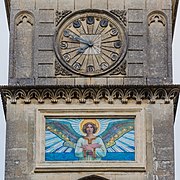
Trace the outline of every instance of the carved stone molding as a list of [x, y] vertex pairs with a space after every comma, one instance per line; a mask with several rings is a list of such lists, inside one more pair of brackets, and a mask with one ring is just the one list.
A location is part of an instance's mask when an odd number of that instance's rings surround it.
[[[55, 76], [60, 76], [58, 75], [63, 76], [71, 76], [74, 74], [72, 73], [63, 67], [59, 61], [57, 59], [55, 62]], [[127, 62], [125, 61], [123, 61], [120, 65], [115, 68], [111, 73], [110, 71], [110, 75], [126, 75], [126, 66]]]
[[34, 20], [32, 16], [29, 12], [23, 12], [25, 11], [22, 12], [17, 16], [15, 21], [16, 25], [17, 26], [23, 22], [23, 19], [26, 19], [26, 22], [32, 25], [30, 26], [33, 26], [34, 22]]
[[58, 76], [59, 75], [64, 76], [68, 76], [73, 74], [71, 73], [62, 66], [59, 61], [56, 60], [55, 63], [55, 75]]
[[60, 11], [56, 11], [56, 27], [61, 21], [63, 21], [61, 20], [73, 11], [68, 10], [64, 10], [62, 11], [58, 12]]
[[110, 74], [113, 75], [126, 75], [126, 63], [128, 62], [124, 61], [119, 65], [119, 66], [115, 68], [115, 70]]
[[[79, 75], [91, 77], [102, 75], [112, 74], [112, 70], [114, 70], [123, 61], [127, 51], [128, 42], [128, 38], [126, 29], [123, 24], [118, 22], [123, 21], [124, 23], [126, 11], [114, 10], [110, 13], [110, 12], [104, 10], [94, 9], [85, 9], [83, 10], [76, 11], [68, 15], [62, 22], [61, 20], [66, 14], [71, 13], [68, 11], [56, 12], [57, 17], [55, 22], [59, 23], [55, 34], [54, 49], [56, 56], [60, 63], [61, 64], [56, 63], [56, 70], [59, 70], [56, 74], [61, 74], [62, 67], [60, 67], [60, 64], [72, 74], [76, 76]], [[94, 17], [92, 22], [93, 26], [89, 26], [89, 22], [87, 17]], [[113, 36], [112, 42], [104, 47], [102, 43], [109, 43], [109, 37]], [[101, 39], [101, 33], [103, 28], [107, 28], [105, 31], [109, 32], [102, 35], [104, 39]], [[107, 20], [107, 24], [101, 25], [105, 18]], [[117, 14], [120, 20], [111, 14]], [[77, 27], [72, 23], [76, 23], [77, 21], [79, 25]], [[111, 28], [108, 24], [112, 24]], [[83, 35], [86, 34], [86, 37]], [[74, 48], [72, 45], [73, 42]]]
[[149, 16], [148, 20], [148, 24], [150, 27], [151, 23], [157, 22], [162, 23], [163, 26], [167, 25], [166, 24], [166, 17], [165, 19], [164, 15], [160, 14], [162, 13], [155, 12]]
[[180, 86], [79, 86], [75, 87], [71, 86], [24, 86], [20, 87], [16, 86], [9, 86], [5, 87], [1, 87], [1, 92], [4, 100], [8, 98], [12, 104], [16, 104], [18, 101], [22, 101], [26, 104], [31, 103], [32, 99], [41, 104], [45, 102], [45, 100], [49, 100], [53, 103], [58, 103], [59, 100], [63, 100], [66, 103], [73, 103], [74, 99], [79, 101], [79, 103], [86, 103], [87, 100], [91, 100], [94, 103], [100, 103], [103, 98], [108, 104], [113, 104], [115, 100], [119, 100], [122, 104], [126, 104], [130, 101], [135, 103], [140, 104], [144, 101], [147, 103], [153, 104], [157, 102], [155, 101], [162, 100], [166, 104], [170, 103], [171, 100], [174, 100], [175, 107], [177, 105], [177, 101], [179, 94], [180, 90]]
[[119, 19], [124, 25], [125, 27], [127, 24], [127, 18], [126, 17], [127, 11], [123, 10], [118, 10], [114, 9], [116, 10], [111, 10], [110, 12], [118, 17]]
[[13, 55], [12, 62], [11, 64], [10, 62], [10, 71], [11, 75], [10, 76], [17, 78], [30, 78], [32, 77], [33, 65], [33, 55], [34, 35], [34, 17], [32, 13], [27, 11], [22, 11], [18, 13], [17, 13], [15, 17], [15, 24], [13, 37], [12, 42], [13, 40], [13, 53], [16, 55]]

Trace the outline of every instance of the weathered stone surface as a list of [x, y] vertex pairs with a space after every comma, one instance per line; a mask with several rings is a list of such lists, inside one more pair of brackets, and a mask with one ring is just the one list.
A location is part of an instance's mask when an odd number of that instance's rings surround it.
[[153, 78], [147, 77], [147, 85], [156, 85], [163, 84], [161, 85], [167, 84], [171, 84], [172, 83], [172, 79], [171, 78], [167, 78], [165, 77], [161, 79], [162, 78]]
[[[54, 11], [55, 13], [54, 9], [47, 8], [49, 9], [39, 9], [39, 16], [37, 17], [39, 22], [42, 23], [54, 23]], [[38, 32], [41, 33], [41, 31]], [[45, 2], [44, 4], [46, 4]], [[52, 4], [54, 4], [53, 2]]]
[[57, 78], [57, 85], [75, 85], [75, 78], [64, 77], [62, 78]]
[[123, 78], [121, 77], [117, 78], [107, 78], [108, 84], [109, 85], [123, 85]]
[[143, 23], [132, 23], [134, 22], [128, 24], [128, 34], [131, 35], [143, 35], [145, 30], [143, 27], [144, 27]]
[[142, 78], [124, 78], [124, 85], [131, 85], [129, 84], [134, 85], [146, 85], [146, 79], [141, 77]]
[[50, 77], [46, 78], [37, 78], [35, 81], [35, 85], [56, 85], [56, 79], [52, 78], [48, 78]]
[[34, 10], [35, 8], [35, 6], [36, 0], [24, 0], [26, 1], [18, 0], [14, 0], [12, 4], [11, 2], [12, 7], [11, 5], [12, 10], [13, 9], [27, 9], [25, 10], [29, 9], [27, 10], [31, 9]]
[[145, 46], [144, 45], [145, 41], [144, 43], [144, 37], [142, 36], [129, 36], [129, 44], [128, 48], [131, 50], [143, 50]]
[[143, 63], [128, 63], [128, 75], [131, 76], [143, 76], [144, 74], [144, 68]]
[[[53, 54], [54, 48], [54, 35], [56, 30], [55, 23], [56, 14], [56, 10], [62, 11], [63, 10], [71, 10], [71, 11], [84, 9], [88, 8], [103, 9], [110, 9], [108, 10], [116, 9], [121, 10], [126, 9], [127, 13], [126, 17], [128, 22], [129, 22], [127, 27], [125, 27], [129, 36], [129, 40], [128, 47], [129, 51], [128, 53], [130, 63], [134, 62], [143, 63], [144, 69], [139, 74], [143, 74], [143, 76], [148, 78], [150, 73], [153, 79], [149, 80], [149, 84], [155, 84], [161, 82], [164, 84], [171, 82], [172, 73], [171, 52], [171, 44], [169, 43], [168, 48], [168, 56], [166, 60], [162, 57], [158, 56], [158, 64], [149, 61], [148, 55], [149, 49], [147, 49], [147, 45], [149, 41], [146, 37], [147, 37], [147, 13], [158, 7], [160, 8], [159, 11], [163, 9], [163, 13], [167, 15], [168, 19], [168, 23], [167, 28], [169, 33], [171, 33], [171, 14], [168, 8], [171, 4], [171, 2], [167, 0], [161, 2], [160, 0], [156, 1], [147, 1], [147, 10], [146, 12], [145, 1], [139, 0], [133, 3], [132, 0], [125, 1], [106, 1], [108, 0], [100, 1], [89, 1], [91, 0], [85, 2], [80, 0], [58, 0], [54, 1], [50, 0], [46, 1], [41, 1], [37, 0], [36, 4], [34, 6], [34, 2], [24, 1], [12, 1], [11, 5], [12, 7], [12, 17], [15, 17], [16, 13], [20, 10], [29, 9], [32, 14], [36, 18], [36, 23], [34, 27], [34, 36], [33, 51], [32, 57], [35, 58], [32, 63], [36, 68], [39, 62], [44, 62], [53, 63], [55, 54]], [[41, 51], [46, 51], [48, 52], [53, 52], [43, 58], [40, 58]], [[32, 76], [39, 76], [38, 72], [38, 68], [32, 72]], [[10, 68], [9, 74], [13, 78], [13, 68]], [[168, 36], [168, 41], [166, 38], [166, 43], [171, 42], [171, 36]], [[157, 72], [166, 72], [162, 76], [157, 75]], [[125, 72], [133, 72], [127, 67]], [[14, 62], [10, 62], [10, 66], [13, 66]], [[11, 22], [11, 26], [14, 27], [14, 22]], [[74, 78], [77, 77], [76, 74], [73, 74]], [[112, 76], [109, 78], [116, 78], [118, 77]], [[160, 52], [159, 45], [157, 51]], [[128, 79], [129, 74], [127, 73], [126, 76]], [[37, 53], [37, 47], [40, 51]], [[103, 74], [101, 77], [106, 78]], [[27, 73], [29, 71], [23, 70]], [[168, 76], [169, 78], [163, 79]], [[12, 80], [8, 82], [13, 82]], [[137, 76], [135, 75], [138, 78], [138, 73]]]
[[[59, 99], [57, 104], [52, 105], [49, 99], [43, 99], [40, 97], [45, 97], [42, 93], [38, 100], [41, 103], [37, 104], [37, 100], [33, 99], [28, 99], [32, 102], [29, 104], [24, 104], [23, 100], [17, 100], [16, 104], [8, 104], [8, 111], [10, 111], [7, 121], [9, 126], [13, 120], [13, 125], [21, 127], [17, 129], [21, 135], [20, 139], [24, 139], [22, 144], [18, 139], [19, 144], [15, 146], [13, 145], [12, 141], [17, 141], [18, 135], [15, 136], [15, 132], [11, 134], [11, 129], [7, 128], [8, 136], [7, 141], [11, 144], [11, 148], [7, 143], [7, 147], [10, 147], [7, 152], [7, 177], [24, 177], [25, 174], [32, 174], [27, 177], [33, 179], [41, 178], [54, 179], [62, 177], [69, 180], [73, 180], [87, 175], [87, 172], [75, 173], [53, 173], [49, 174], [45, 173], [34, 173], [34, 169], [36, 165], [37, 158], [35, 153], [34, 155], [35, 147], [40, 144], [39, 138], [43, 139], [43, 134], [37, 135], [39, 128], [43, 129], [44, 126], [40, 120], [41, 119], [37, 113], [39, 110], [46, 114], [54, 109], [56, 113], [62, 108], [72, 108], [74, 113], [74, 107], [79, 107], [82, 113], [84, 105], [75, 99], [74, 98], [71, 105], [66, 104], [65, 102]], [[91, 109], [95, 108], [97, 113], [99, 107], [109, 107], [108, 114], [111, 108], [118, 107], [122, 114], [123, 110], [126, 115], [129, 109], [132, 109], [128, 112], [133, 112], [132, 108], [136, 109], [135, 112], [140, 110], [145, 111], [145, 117], [141, 114], [137, 120], [139, 120], [139, 124], [137, 127], [137, 138], [143, 137], [144, 141], [140, 141], [137, 139], [136, 143], [143, 143], [147, 150], [140, 154], [142, 157], [146, 156], [146, 168], [147, 173], [140, 173], [103, 172], [97, 172], [98, 175], [111, 179], [118, 179], [122, 178], [127, 180], [132, 178], [137, 180], [142, 179], [152, 179], [152, 174], [162, 177], [173, 177], [173, 143], [168, 143], [171, 142], [170, 135], [162, 139], [166, 139], [166, 143], [161, 142], [161, 137], [158, 136], [158, 132], [155, 133], [155, 129], [160, 127], [164, 128], [166, 124], [165, 122], [173, 122], [169, 117], [171, 116], [173, 104], [164, 104], [162, 100], [158, 99], [155, 104], [147, 104], [148, 100], [143, 100], [141, 104], [137, 104], [130, 98], [128, 104], [122, 104], [121, 101], [115, 101], [115, 103], [107, 105], [107, 100], [103, 99], [101, 100], [99, 105], [95, 104], [87, 99], [86, 108], [91, 106]], [[105, 97], [110, 101], [110, 95]], [[171, 128], [167, 134], [172, 134]], [[41, 153], [42, 145], [38, 151]], [[77, 95], [82, 101], [82, 96]], [[40, 91], [38, 94], [43, 91], [40, 88]], [[56, 97], [51, 94], [54, 99]], [[138, 152], [142, 150], [138, 148]], [[18, 122], [22, 123], [20, 126]], [[112, 115], [115, 115], [114, 111]], [[23, 126], [23, 131], [21, 130]], [[26, 96], [24, 96], [25, 100]]]
[[110, 10], [114, 9], [118, 9], [123, 10], [125, 7], [124, 1], [110, 0], [108, 0], [108, 9]]
[[145, 55], [145, 54], [143, 50], [139, 51], [133, 50], [132, 51], [128, 51], [128, 62], [131, 63], [144, 63]]
[[75, 81], [75, 85], [106, 85], [107, 83], [107, 79], [103, 78], [104, 79], [98, 78], [76, 78]]
[[57, 0], [58, 5], [58, 9], [61, 10], [74, 10], [75, 8], [74, 3], [75, 5], [75, 0]]
[[164, 1], [160, 0], [147, 0], [147, 8], [150, 9], [171, 9], [172, 8], [171, 4], [172, 2], [168, 0], [162, 0]]
[[97, 9], [107, 9], [108, 7], [108, 0], [103, 0], [99, 1], [95, 0], [92, 0], [92, 8]]
[[40, 23], [37, 27], [37, 31], [38, 31], [40, 36], [44, 36], [43, 35], [45, 36], [50, 35], [48, 36], [53, 36], [55, 31], [55, 29], [54, 24], [46, 23]]
[[145, 1], [143, 0], [133, 1], [135, 0], [126, 0], [125, 3], [125, 8], [134, 9], [144, 9], [145, 7]]
[[14, 85], [34, 85], [35, 81], [34, 82], [34, 78], [18, 78], [14, 79], [9, 79], [9, 84]]
[[128, 12], [128, 21], [131, 22], [137, 22], [142, 23], [144, 20], [144, 16], [143, 9], [137, 9], [139, 10], [135, 9], [129, 9]]
[[92, 7], [91, 0], [85, 0], [87, 1], [81, 0], [76, 0], [75, 3], [75, 10], [80, 10], [88, 8], [86, 9], [91, 8], [92, 8], [91, 5]]
[[54, 64], [52, 63], [42, 63], [38, 65], [38, 77], [54, 77], [55, 72], [54, 71]]
[[57, 0], [36, 0], [36, 8], [39, 9], [52, 9], [56, 8], [57, 4]]
[[55, 60], [55, 55], [53, 51], [52, 49], [52, 51], [40, 50], [39, 52], [38, 50], [37, 56], [38, 60], [38, 64], [41, 63], [46, 63], [50, 64], [51, 62], [51, 64], [55, 61], [54, 58]]
[[49, 50], [47, 51], [52, 50], [53, 50], [53, 36], [40, 36], [38, 42], [38, 49], [41, 50]]
[[[10, 6], [10, 15], [11, 19], [10, 26], [10, 73], [9, 84], [19, 86], [14, 91], [7, 93], [10, 99], [7, 99], [7, 123], [6, 180], [37, 180], [41, 179], [50, 180], [75, 180], [92, 174], [112, 180], [146, 180], [174, 180], [174, 153], [173, 130], [174, 108], [173, 100], [168, 88], [164, 91], [159, 90], [163, 87], [142, 88], [136, 85], [163, 85], [172, 83], [172, 54], [171, 50], [172, 44], [172, 13], [171, 0], [99, 0], [12, 0]], [[67, 170], [67, 165], [60, 173], [55, 167], [51, 168], [58, 171], [53, 173], [46, 172], [34, 172], [38, 169], [38, 165], [51, 164], [44, 161], [44, 133], [45, 124], [43, 124], [44, 116], [48, 115], [53, 117], [60, 115], [64, 117], [69, 117], [69, 109], [71, 109], [71, 118], [73, 113], [78, 117], [81, 113], [85, 118], [84, 110], [88, 114], [88, 118], [97, 115], [106, 119], [110, 113], [113, 117], [136, 117], [136, 122], [135, 137], [136, 164], [140, 162], [141, 169], [139, 169], [131, 162], [125, 163], [125, 166], [120, 163], [116, 168], [108, 172], [106, 167], [99, 172], [96, 168], [95, 172], [83, 172], [81, 168], [76, 169], [76, 161], [70, 173]], [[126, 60], [125, 74], [113, 74], [110, 72], [100, 76], [90, 77], [81, 76], [72, 72], [61, 74], [55, 74], [55, 63], [56, 57], [54, 46], [55, 34], [59, 27], [56, 24], [56, 11], [69, 10], [73, 12], [79, 10], [90, 9], [88, 8], [103, 10], [126, 10], [126, 15], [123, 22], [127, 19], [127, 24], [123, 23], [121, 17], [116, 17], [121, 23], [127, 34], [127, 42], [128, 50], [124, 60]], [[38, 90], [35, 87], [30, 93], [28, 89], [20, 89], [20, 85], [38, 85], [47, 86], [42, 93], [43, 87]], [[26, 28], [23, 32], [20, 24], [27, 18]], [[58, 94], [57, 89], [62, 85], [68, 85]], [[77, 92], [72, 94], [68, 86], [76, 86], [71, 89]], [[128, 164], [133, 165], [125, 170], [122, 169]], [[24, 13], [30, 16], [22, 18], [20, 15]], [[59, 85], [56, 89], [51, 89], [51, 85]], [[102, 85], [110, 85], [103, 89], [98, 87]], [[113, 89], [118, 89], [119, 91], [113, 94]], [[102, 163], [102, 165], [107, 167], [108, 163]], [[84, 88], [90, 84], [91, 88]], [[88, 94], [83, 94], [86, 89]], [[30, 28], [32, 33], [29, 36]], [[42, 133], [38, 134], [41, 128]], [[30, 41], [31, 46], [27, 46]], [[122, 84], [122, 88], [117, 86]], [[45, 171], [49, 169], [41, 168]], [[94, 114], [90, 113], [93, 109]], [[93, 91], [93, 97], [90, 97]], [[78, 107], [78, 113], [75, 111]], [[107, 109], [100, 114], [102, 110]]]

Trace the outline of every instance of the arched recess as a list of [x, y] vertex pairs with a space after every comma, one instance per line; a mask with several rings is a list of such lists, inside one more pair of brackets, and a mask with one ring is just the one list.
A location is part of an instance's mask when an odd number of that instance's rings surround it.
[[17, 78], [28, 78], [32, 77], [33, 67], [32, 68], [33, 60], [33, 45], [34, 25], [34, 19], [33, 15], [29, 12], [25, 11], [18, 13], [15, 18], [15, 29], [14, 48], [14, 76]]
[[92, 175], [88, 176], [78, 179], [79, 180], [109, 180], [109, 179], [99, 176], [95, 175]]
[[167, 18], [165, 14], [163, 12], [159, 11], [152, 11], [148, 16], [148, 54], [149, 52], [148, 61], [149, 73], [151, 77], [156, 77], [163, 78], [168, 76], [168, 31]]

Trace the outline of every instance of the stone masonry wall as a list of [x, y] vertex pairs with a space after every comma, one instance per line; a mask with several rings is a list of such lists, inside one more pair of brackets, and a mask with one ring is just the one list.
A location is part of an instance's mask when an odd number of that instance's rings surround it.
[[[130, 0], [118, 0], [103, 0], [99, 1], [93, 0], [39, 0], [11, 0], [10, 31], [10, 59], [9, 80], [9, 84], [14, 85], [18, 84], [25, 85], [54, 85], [58, 84], [71, 85], [106, 85], [121, 84], [119, 85], [138, 84], [148, 85], [153, 84], [168, 84], [172, 82], [172, 59], [171, 54], [172, 36], [172, 24], [171, 20], [172, 14], [171, 0], [140, 0], [136, 1]], [[128, 50], [125, 57], [126, 61], [126, 75], [118, 75], [114, 76], [110, 75], [99, 76], [92, 78], [85, 77], [77, 75], [78, 76], [55, 76], [55, 65], [56, 57], [53, 46], [54, 36], [56, 28], [55, 23], [55, 11], [70, 10], [74, 11], [88, 8], [103, 9], [109, 11], [114, 9], [125, 10], [127, 11], [127, 25], [126, 29], [128, 34]], [[28, 16], [31, 23], [26, 24], [31, 27], [31, 32], [27, 31], [24, 32], [24, 36], [17, 36], [18, 32], [22, 34], [20, 29], [21, 23], [17, 24], [17, 21], [24, 16]]]
[[[145, 170], [139, 172], [131, 170], [123, 172], [123, 169], [119, 172], [115, 170], [112, 172], [106, 172], [105, 170], [102, 172], [70, 172], [72, 173], [64, 172], [55, 172], [51, 173], [43, 172], [39, 173], [35, 171], [37, 161], [37, 146], [39, 146], [40, 140], [41, 137], [37, 136], [37, 122], [43, 122], [37, 115], [37, 109], [57, 109], [55, 114], [59, 113], [58, 109], [62, 109], [65, 105], [61, 100], [57, 104], [53, 104], [46, 100], [44, 104], [40, 104], [33, 100], [32, 100], [31, 104], [25, 104], [21, 101], [18, 101], [16, 105], [8, 101], [7, 108], [7, 122], [6, 165], [6, 180], [16, 179], [21, 180], [29, 179], [34, 180], [41, 179], [54, 180], [58, 179], [65, 180], [76, 180], [82, 177], [90, 175], [96, 175], [104, 177], [108, 179], [115, 180], [123, 179], [128, 180], [145, 180], [143, 179], [151, 180], [162, 179], [173, 180], [174, 176], [173, 141], [173, 106], [172, 102], [169, 104], [164, 104], [159, 101], [154, 104], [149, 104], [143, 103], [137, 107], [132, 101], [127, 104], [108, 104], [102, 101], [99, 105], [95, 105], [87, 101], [87, 105], [73, 103], [68, 105], [69, 108], [79, 106], [80, 110], [86, 107], [97, 109], [99, 107], [108, 108], [117, 107], [120, 109], [142, 108], [145, 113], [145, 137], [142, 138], [146, 140], [139, 142], [139, 139], [136, 139], [136, 143], [144, 143], [146, 151], [144, 155], [142, 152], [142, 157], [146, 157], [145, 164]], [[143, 135], [140, 128], [136, 133], [137, 134]], [[43, 127], [45, 125], [41, 124], [39, 125]], [[40, 151], [44, 151], [42, 147]]]

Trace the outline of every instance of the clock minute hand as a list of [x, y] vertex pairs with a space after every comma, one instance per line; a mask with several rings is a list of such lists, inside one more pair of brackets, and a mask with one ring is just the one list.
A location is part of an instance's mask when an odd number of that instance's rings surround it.
[[89, 46], [90, 42], [89, 41], [82, 38], [74, 34], [71, 34], [70, 37], [72, 40], [75, 40], [85, 44], [88, 44]]

